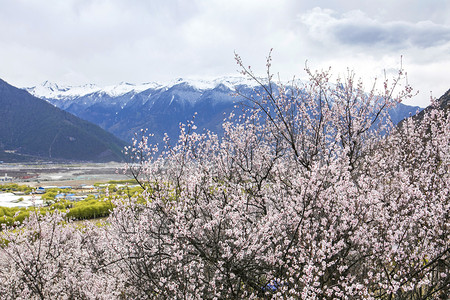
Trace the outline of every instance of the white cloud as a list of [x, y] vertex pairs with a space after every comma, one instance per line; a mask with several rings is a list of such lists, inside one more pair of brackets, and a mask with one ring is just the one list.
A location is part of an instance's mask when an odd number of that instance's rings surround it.
[[360, 1], [352, 0], [333, 1], [255, 0], [197, 0], [193, 1], [137, 0], [0, 0], [0, 50], [0, 77], [18, 86], [29, 86], [47, 80], [65, 84], [82, 84], [87, 82], [105, 85], [126, 81], [135, 83], [166, 80], [178, 77], [215, 77], [236, 73], [237, 68], [233, 58], [234, 51], [240, 54], [246, 64], [251, 65], [259, 73], [264, 74], [265, 58], [270, 48], [274, 48], [274, 70], [286, 78], [302, 74], [305, 60], [314, 68], [333, 66], [334, 72], [344, 72], [349, 67], [370, 80], [383, 73], [383, 69], [398, 67], [400, 55], [404, 55], [405, 67], [410, 70], [410, 78], [422, 91], [434, 90], [437, 96], [449, 88], [444, 68], [450, 64], [449, 27], [450, 4], [446, 0], [397, 0]]
[[421, 93], [407, 103], [424, 106], [428, 104], [429, 91], [434, 90], [435, 97], [441, 95], [450, 88], [450, 83], [447, 75], [443, 70], [450, 65], [450, 25], [444, 24], [438, 24], [430, 20], [420, 21], [389, 20], [382, 21], [359, 10], [346, 11], [341, 13], [330, 9], [315, 8], [299, 16], [311, 44], [320, 54], [314, 57], [319, 60], [318, 66], [323, 67], [330, 65], [340, 73], [348, 67], [356, 71], [368, 83], [376, 77], [383, 77], [386, 69], [400, 68], [400, 57], [403, 57], [403, 66], [408, 71], [409, 82]]
[[309, 35], [313, 38], [328, 44], [332, 42], [340, 44], [365, 47], [364, 51], [371, 51], [382, 52], [406, 48], [429, 48], [447, 44], [450, 44], [450, 26], [436, 24], [431, 21], [422, 21], [417, 23], [402, 21], [394, 21], [382, 22], [368, 16], [360, 10], [351, 11], [341, 15], [336, 14], [334, 11], [316, 8], [301, 16], [301, 19], [308, 29]]

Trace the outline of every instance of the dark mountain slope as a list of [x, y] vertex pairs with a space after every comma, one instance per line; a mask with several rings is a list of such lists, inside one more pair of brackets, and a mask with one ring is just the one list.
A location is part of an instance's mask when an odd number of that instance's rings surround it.
[[122, 160], [123, 156], [121, 152], [125, 143], [96, 125], [90, 123], [57, 108], [45, 101], [34, 97], [24, 90], [13, 87], [0, 79], [0, 151], [9, 150], [19, 154], [34, 156], [46, 159], [56, 159], [90, 161], [101, 161]]
[[[448, 91], [437, 100], [437, 109], [444, 110], [447, 114], [450, 108], [450, 88]], [[432, 106], [429, 106], [420, 113], [418, 115], [419, 118], [421, 118], [425, 112], [426, 112], [432, 109]]]
[[[423, 119], [424, 115], [434, 109], [443, 110], [446, 116], [447, 115], [448, 115], [450, 108], [450, 90], [448, 90], [445, 94], [440, 97], [436, 102], [436, 106], [432, 105], [430, 105], [421, 111], [417, 114], [413, 116], [412, 115], [413, 120], [418, 120], [420, 123]], [[398, 123], [398, 126], [403, 126], [404, 119], [402, 121]]]

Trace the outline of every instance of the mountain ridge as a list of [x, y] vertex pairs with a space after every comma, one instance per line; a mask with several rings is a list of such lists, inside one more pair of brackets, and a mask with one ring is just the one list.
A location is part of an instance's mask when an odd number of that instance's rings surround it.
[[34, 159], [57, 160], [92, 161], [102, 162], [114, 160], [120, 161], [125, 158], [121, 152], [126, 143], [95, 125], [58, 108], [44, 100], [35, 97], [24, 90], [15, 87], [0, 79], [0, 136], [0, 156], [13, 160], [27, 160]]
[[205, 90], [212, 89], [219, 85], [224, 85], [231, 89], [237, 85], [251, 85], [252, 82], [247, 78], [235, 76], [225, 76], [210, 80], [185, 78], [187, 79], [178, 78], [165, 82], [149, 82], [138, 84], [124, 82], [114, 85], [107, 85], [102, 87], [95, 84], [90, 83], [82, 85], [76, 85], [72, 86], [68, 85], [60, 85], [56, 83], [45, 81], [40, 85], [23, 88], [31, 94], [39, 98], [52, 99], [65, 99], [82, 97], [90, 94], [103, 92], [108, 95], [114, 97], [118, 97], [128, 93], [139, 93], [149, 89], [169, 89], [176, 85], [183, 84], [187, 84], [198, 90]]
[[[58, 107], [96, 124], [120, 138], [126, 141], [131, 141], [135, 133], [145, 128], [155, 135], [153, 142], [161, 142], [164, 133], [168, 133], [172, 140], [177, 139], [179, 132], [179, 124], [192, 119], [193, 115], [197, 113], [195, 121], [198, 129], [206, 128], [220, 134], [222, 130], [221, 124], [226, 116], [235, 109], [235, 105], [239, 103], [250, 104], [243, 98], [233, 96], [240, 92], [245, 94], [250, 93], [259, 85], [245, 77], [223, 77], [212, 80], [194, 80], [178, 78], [166, 84], [152, 83], [137, 85], [126, 83], [93, 92], [87, 89], [81, 93], [69, 92], [66, 87], [60, 87], [63, 91], [58, 94], [54, 91], [50, 92], [35, 88], [28, 88], [29, 91]], [[421, 107], [400, 104], [397, 108], [391, 110], [390, 114], [394, 123], [398, 123], [402, 119], [416, 113]], [[121, 91], [121, 93], [110, 93], [111, 90]]]

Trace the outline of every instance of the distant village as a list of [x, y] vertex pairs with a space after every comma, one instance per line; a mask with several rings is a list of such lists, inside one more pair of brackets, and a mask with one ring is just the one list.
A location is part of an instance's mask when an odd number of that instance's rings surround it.
[[[8, 176], [8, 174], [4, 172], [4, 176], [0, 177], [0, 183], [8, 183], [18, 181], [25, 181], [25, 182], [31, 179], [36, 178], [40, 175], [38, 174], [27, 174], [16, 177]], [[1, 160], [0, 162], [1, 164]]]
[[[28, 201], [22, 201], [25, 200], [29, 200], [28, 197], [35, 197], [34, 200], [41, 200], [40, 196], [51, 190], [58, 191], [53, 197], [53, 201], [63, 200], [64, 199], [70, 201], [80, 201], [86, 199], [89, 195], [93, 195], [96, 199], [99, 195], [100, 189], [102, 189], [109, 184], [103, 184], [98, 186], [81, 184], [77, 186], [68, 186], [46, 185], [40, 186], [33, 189], [32, 192], [26, 192], [22, 190], [16, 190], [14, 189], [8, 192], [8, 189], [0, 190], [0, 195], [4, 195], [0, 202], [0, 206], [5, 205], [4, 201], [22, 204], [24, 206], [28, 206]], [[30, 177], [22, 178], [16, 178], [9, 176], [6, 173], [0, 177], [0, 185], [6, 187], [10, 184], [17, 183], [17, 181], [26, 181]], [[19, 201], [17, 201], [16, 197], [24, 197]], [[7, 195], [10, 199], [9, 200], [4, 199]], [[40, 202], [35, 204], [41, 204]]]
[[[96, 198], [105, 193], [104, 192], [105, 188], [113, 185], [115, 189], [135, 188], [139, 186], [135, 184], [127, 184], [117, 183], [113, 184], [109, 183], [105, 183], [92, 185], [88, 184], [70, 185], [38, 185], [30, 190], [27, 191], [20, 189], [13, 188], [12, 190], [7, 186], [34, 181], [35, 181], [39, 174], [32, 174], [22, 175], [18, 177], [9, 176], [6, 172], [4, 175], [0, 177], [0, 186], [3, 185], [3, 189], [0, 188], [0, 206], [20, 206], [41, 205], [45, 202], [48, 204], [61, 200], [76, 201], [74, 202], [85, 200], [90, 194]], [[52, 192], [51, 200], [47, 198], [48, 192]], [[35, 203], [30, 203], [32, 197]], [[12, 202], [9, 204], [6, 202]], [[16, 205], [11, 203], [16, 203]]]
[[[13, 181], [13, 177], [8, 176], [6, 172], [5, 175], [2, 177], [0, 177], [0, 183], [11, 182]], [[0, 161], [1, 164], [3, 162], [1, 161]]]
[[113, 191], [133, 189], [136, 184], [129, 182], [130, 176], [117, 171], [123, 164], [117, 163], [100, 164], [92, 163], [62, 164], [46, 163], [40, 162], [36, 164], [32, 163], [28, 164], [11, 164], [2, 162], [0, 172], [0, 207], [14, 207], [45, 206], [61, 200], [66, 200], [70, 202], [79, 202], [83, 200], [99, 199], [104, 197], [106, 189]]

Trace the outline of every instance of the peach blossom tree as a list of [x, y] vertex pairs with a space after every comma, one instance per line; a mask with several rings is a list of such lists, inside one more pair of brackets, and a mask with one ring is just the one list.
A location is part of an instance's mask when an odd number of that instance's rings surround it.
[[411, 86], [404, 84], [405, 73], [401, 69], [397, 77], [383, 82], [381, 90], [377, 90], [375, 84], [369, 92], [352, 73], [332, 84], [330, 71], [313, 72], [306, 67], [310, 80], [304, 84], [273, 82], [270, 55], [267, 61], [267, 78], [260, 79], [235, 56], [244, 75], [260, 84], [252, 93], [243, 94], [252, 106], [243, 115], [230, 117], [224, 124], [224, 137], [208, 132], [199, 132], [193, 122], [183, 125], [178, 143], [173, 147], [166, 145], [161, 149], [147, 144], [147, 139], [138, 140], [129, 151], [134, 160], [130, 168], [146, 190], [140, 198], [116, 199], [117, 208], [111, 216], [110, 238], [122, 260], [122, 270], [128, 273], [126, 285], [132, 286], [137, 295], [156, 295], [173, 298], [195, 297], [204, 298], [278, 298], [321, 299], [348, 298], [415, 299], [443, 297], [448, 290], [449, 160], [449, 121], [443, 111], [433, 110], [420, 122], [410, 119], [401, 127], [393, 128], [386, 111], [413, 94]]
[[87, 225], [80, 228], [65, 220], [63, 215], [36, 217], [14, 229], [4, 227], [0, 251], [0, 291], [9, 298], [154, 299], [439, 299], [448, 296], [449, 276], [449, 117], [445, 110], [430, 109], [421, 120], [410, 118], [397, 127], [392, 127], [387, 111], [413, 94], [412, 88], [404, 82], [405, 75], [402, 69], [395, 78], [381, 82], [381, 90], [375, 84], [368, 90], [352, 72], [342, 79], [332, 80], [330, 70], [314, 72], [305, 68], [309, 80], [301, 84], [294, 80], [288, 83], [273, 82], [270, 54], [267, 60], [267, 76], [261, 79], [236, 56], [236, 60], [244, 75], [258, 84], [252, 92], [241, 93], [249, 107], [243, 114], [231, 115], [223, 123], [224, 136], [197, 129], [193, 121], [181, 126], [177, 144], [149, 145], [145, 132], [126, 150], [131, 159], [128, 168], [145, 191], [133, 196], [110, 196], [115, 206], [104, 226]]

